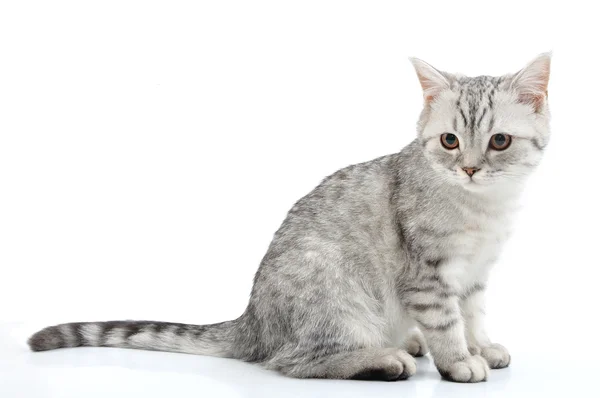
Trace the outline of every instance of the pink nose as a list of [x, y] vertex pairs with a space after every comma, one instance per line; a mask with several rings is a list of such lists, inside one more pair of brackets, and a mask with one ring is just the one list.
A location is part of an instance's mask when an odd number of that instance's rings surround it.
[[463, 169], [471, 178], [477, 171], [481, 170], [479, 168], [469, 167], [464, 167]]

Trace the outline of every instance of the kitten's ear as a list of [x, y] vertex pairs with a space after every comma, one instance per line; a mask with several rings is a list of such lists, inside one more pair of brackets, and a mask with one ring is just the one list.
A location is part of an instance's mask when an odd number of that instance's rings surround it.
[[448, 75], [436, 69], [427, 63], [417, 58], [409, 58], [414, 67], [423, 90], [424, 99], [426, 103], [430, 103], [432, 101], [444, 90], [450, 88], [450, 82], [448, 78]]
[[511, 88], [515, 90], [518, 94], [520, 102], [533, 105], [536, 111], [540, 111], [547, 96], [547, 90], [550, 74], [551, 52], [541, 54], [532, 61], [514, 76], [511, 83]]

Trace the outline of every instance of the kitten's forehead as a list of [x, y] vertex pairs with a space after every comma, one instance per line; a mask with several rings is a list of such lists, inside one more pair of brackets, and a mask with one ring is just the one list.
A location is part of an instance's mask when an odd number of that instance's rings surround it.
[[452, 85], [452, 89], [465, 89], [475, 91], [484, 90], [492, 88], [498, 89], [503, 82], [507, 80], [507, 76], [499, 76], [499, 77], [483, 75], [481, 76], [472, 77], [461, 75], [456, 75]]
[[496, 105], [496, 93], [505, 86], [508, 77], [495, 77], [489, 76], [467, 77], [462, 76], [455, 79], [450, 89], [456, 94], [456, 100], [454, 105], [453, 126], [454, 130], [462, 135], [466, 136], [473, 142], [478, 135], [485, 134], [491, 131], [494, 126], [494, 109]]

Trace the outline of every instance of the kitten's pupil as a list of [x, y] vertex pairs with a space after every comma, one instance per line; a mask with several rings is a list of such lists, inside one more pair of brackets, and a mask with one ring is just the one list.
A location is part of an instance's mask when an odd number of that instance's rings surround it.
[[456, 141], [456, 136], [452, 134], [448, 134], [446, 137], [446, 142], [450, 145], [454, 145]]
[[494, 138], [495, 144], [500, 147], [504, 146], [505, 142], [506, 142], [506, 138], [504, 135], [498, 134], [494, 136]]

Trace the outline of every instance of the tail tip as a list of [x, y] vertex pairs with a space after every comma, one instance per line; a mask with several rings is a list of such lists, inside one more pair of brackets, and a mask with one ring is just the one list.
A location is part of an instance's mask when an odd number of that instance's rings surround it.
[[48, 327], [41, 330], [32, 335], [28, 340], [28, 344], [31, 350], [35, 352], [42, 351], [50, 350], [63, 347], [63, 342], [62, 335], [59, 330], [55, 327]]

